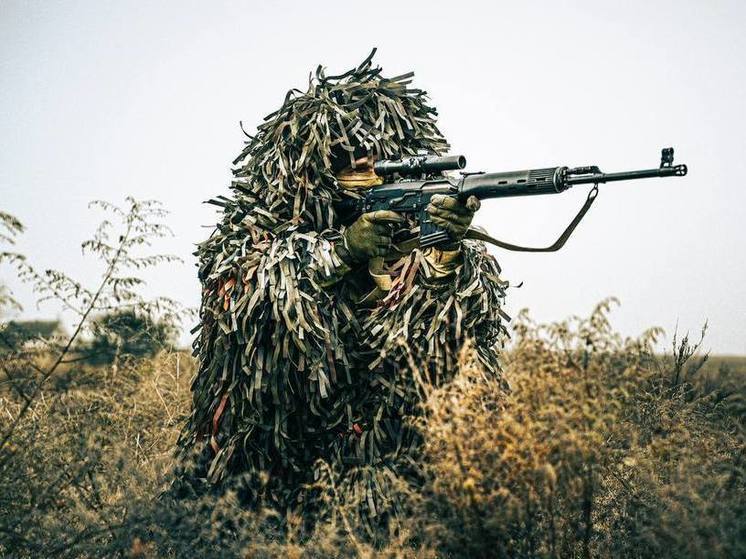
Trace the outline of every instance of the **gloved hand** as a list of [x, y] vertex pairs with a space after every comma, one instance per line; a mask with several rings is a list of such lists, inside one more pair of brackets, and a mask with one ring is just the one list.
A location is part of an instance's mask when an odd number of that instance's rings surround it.
[[395, 212], [384, 210], [380, 210], [364, 214], [345, 230], [343, 235], [344, 241], [344, 246], [349, 254], [350, 259], [357, 263], [367, 261], [374, 257], [385, 256], [390, 249], [392, 237], [397, 223], [406, 223], [405, 217]]
[[463, 239], [472, 221], [474, 215], [480, 206], [480, 200], [474, 196], [470, 196], [464, 204], [454, 197], [443, 195], [434, 195], [426, 209], [431, 216], [432, 222], [448, 231], [455, 241], [459, 241]]

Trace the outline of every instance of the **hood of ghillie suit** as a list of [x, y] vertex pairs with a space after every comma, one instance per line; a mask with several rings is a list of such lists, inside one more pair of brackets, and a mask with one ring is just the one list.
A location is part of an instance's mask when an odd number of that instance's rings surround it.
[[[259, 198], [274, 218], [320, 231], [334, 225], [333, 202], [346, 195], [334, 179], [334, 172], [344, 166], [354, 165], [354, 159], [362, 154], [375, 154], [378, 159], [398, 158], [424, 152], [440, 154], [449, 148], [435, 123], [436, 110], [428, 104], [427, 92], [409, 87], [413, 72], [389, 78], [382, 75], [381, 68], [371, 65], [375, 49], [359, 66], [340, 75], [328, 77], [320, 65], [310, 79], [306, 92], [295, 89], [288, 91], [281, 108], [265, 117], [255, 136], [250, 137], [240, 155], [234, 161], [236, 182], [232, 188], [250, 192]], [[284, 224], [270, 223], [273, 229]]]

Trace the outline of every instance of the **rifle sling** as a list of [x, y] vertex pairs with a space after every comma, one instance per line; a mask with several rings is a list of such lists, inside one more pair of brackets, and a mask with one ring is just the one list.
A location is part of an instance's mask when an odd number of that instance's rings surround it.
[[525, 252], [553, 252], [557, 251], [563, 247], [577, 226], [582, 220], [594, 202], [598, 194], [598, 185], [595, 185], [589, 192], [587, 199], [577, 214], [556, 241], [552, 245], [545, 247], [527, 247], [513, 244], [498, 240], [488, 234], [473, 228], [469, 228], [465, 236], [466, 239], [479, 240], [510, 251]]

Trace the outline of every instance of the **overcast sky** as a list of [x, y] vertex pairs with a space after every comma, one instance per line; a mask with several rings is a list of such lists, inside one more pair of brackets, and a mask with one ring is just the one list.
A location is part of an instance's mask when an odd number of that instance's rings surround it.
[[[709, 318], [708, 346], [718, 353], [746, 353], [746, 158], [744, 136], [746, 132], [746, 3], [740, 1], [514, 2], [332, 2], [328, 1], [240, 2], [39, 2], [2, 0], [0, 10], [0, 209], [17, 215], [29, 228], [18, 246], [40, 267], [62, 269], [86, 280], [98, 267], [80, 256], [79, 243], [90, 235], [101, 216], [85, 208], [95, 198], [121, 203], [126, 195], [160, 199], [171, 212], [168, 220], [177, 235], [159, 248], [182, 256], [186, 263], [149, 276], [150, 290], [198, 306], [199, 290], [192, 252], [215, 221], [215, 211], [200, 202], [228, 190], [231, 161], [243, 146], [239, 120], [250, 131], [280, 105], [288, 88], [306, 88], [309, 73], [319, 62], [336, 74], [360, 62], [374, 45], [380, 48], [375, 60], [392, 76], [414, 69], [416, 86], [427, 90], [440, 113], [440, 125], [456, 153], [467, 155], [468, 169], [495, 171], [551, 166], [596, 164], [608, 171], [658, 166], [660, 147], [675, 146], [677, 161], [690, 165], [685, 179], [656, 179], [602, 186], [598, 202], [562, 251], [553, 255], [495, 252], [507, 279], [524, 287], [508, 291], [507, 312], [529, 307], [536, 319], [551, 320], [589, 312], [600, 299], [613, 294], [622, 301], [612, 320], [624, 335], [634, 335], [653, 325], [694, 332]], [[587, 195], [584, 187], [558, 196], [485, 202], [476, 221], [498, 238], [519, 243], [550, 244], [571, 218]], [[54, 315], [54, 308], [34, 309], [32, 295], [17, 289], [30, 317]], [[0, 278], [15, 285], [5, 271]]]

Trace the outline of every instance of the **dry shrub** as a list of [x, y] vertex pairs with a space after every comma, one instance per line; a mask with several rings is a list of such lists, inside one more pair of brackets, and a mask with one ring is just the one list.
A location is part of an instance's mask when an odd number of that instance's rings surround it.
[[[506, 373], [513, 390], [507, 395], [485, 379], [470, 351], [465, 351], [461, 373], [454, 383], [433, 392], [429, 400], [430, 417], [423, 426], [428, 432], [427, 452], [432, 470], [431, 484], [419, 498], [420, 517], [427, 539], [443, 553], [461, 557], [733, 557], [746, 555], [743, 447], [743, 378], [738, 393], [730, 390], [704, 392], [691, 382], [697, 367], [690, 368], [686, 380], [676, 371], [676, 359], [657, 359], [653, 350], [659, 331], [651, 330], [636, 339], [623, 339], [613, 332], [607, 320], [611, 300], [601, 303], [587, 320], [575, 319], [546, 326], [532, 325], [524, 314], [516, 327], [517, 338]], [[684, 361], [695, 358], [692, 351]]]
[[[102, 543], [116, 537], [137, 499], [153, 500], [158, 496], [164, 472], [169, 467], [179, 425], [189, 405], [189, 381], [193, 367], [191, 359], [176, 353], [162, 354], [151, 360], [126, 361], [117, 368], [92, 367], [80, 364], [60, 370], [21, 420], [10, 443], [0, 456], [0, 482], [4, 488], [0, 502], [0, 550], [13, 555], [39, 557], [93, 555]], [[1, 391], [0, 412], [4, 417], [16, 417], [23, 403], [12, 391]]]

